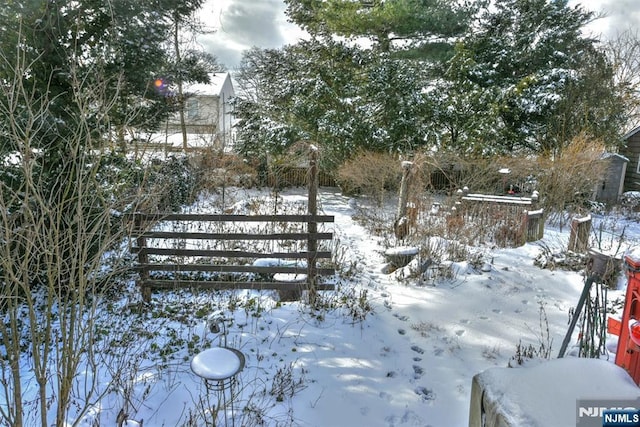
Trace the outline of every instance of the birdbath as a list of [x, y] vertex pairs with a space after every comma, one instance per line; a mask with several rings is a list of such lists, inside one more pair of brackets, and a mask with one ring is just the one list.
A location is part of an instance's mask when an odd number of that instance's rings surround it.
[[227, 347], [213, 347], [196, 354], [191, 361], [191, 370], [198, 376], [203, 379], [206, 386], [208, 397], [211, 390], [217, 392], [218, 402], [217, 410], [224, 410], [225, 426], [229, 425], [227, 418], [227, 390], [230, 397], [232, 426], [234, 424], [233, 387], [235, 380], [235, 376], [244, 368], [245, 360], [244, 354], [238, 350]]
[[401, 246], [387, 249], [384, 254], [387, 260], [393, 264], [396, 268], [400, 268], [406, 266], [419, 252], [419, 248], [410, 246]]
[[191, 362], [191, 368], [194, 373], [206, 381], [212, 381], [223, 382], [237, 375], [244, 368], [244, 355], [237, 350], [226, 347], [215, 347], [203, 351], [194, 356]]
[[[281, 301], [296, 301], [301, 299], [302, 291], [302, 284], [307, 280], [307, 274], [289, 273], [276, 273], [273, 277], [274, 282], [277, 282], [283, 284], [282, 288], [277, 289]], [[287, 285], [297, 285], [294, 287], [284, 287]]]

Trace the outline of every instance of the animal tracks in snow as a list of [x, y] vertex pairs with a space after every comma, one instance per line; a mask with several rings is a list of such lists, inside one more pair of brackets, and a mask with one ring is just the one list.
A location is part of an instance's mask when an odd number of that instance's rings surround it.
[[432, 401], [436, 399], [436, 396], [433, 390], [427, 388], [422, 386], [415, 388], [415, 393], [419, 395], [423, 401]]
[[420, 347], [416, 345], [412, 345], [414, 346], [411, 346], [411, 350], [412, 350], [420, 354], [424, 354], [425, 350]]
[[410, 318], [409, 317], [405, 315], [401, 315], [397, 313], [392, 314], [397, 318], [402, 321], [406, 321]]
[[416, 379], [418, 379], [424, 375], [424, 370], [421, 366], [417, 365], [413, 365], [414, 377]]
[[[354, 202], [345, 209], [345, 197], [338, 193], [323, 197], [322, 206], [326, 213], [336, 215], [335, 227], [350, 262], [354, 263], [353, 275], [345, 285], [364, 289], [373, 309], [363, 329], [361, 345], [353, 345], [369, 363], [361, 373], [371, 381], [368, 387], [358, 386], [365, 399], [372, 396], [374, 400], [354, 402], [354, 410], [362, 409], [369, 420], [359, 425], [441, 427], [451, 425], [465, 425], [467, 420], [463, 412], [467, 410], [472, 375], [488, 367], [506, 365], [513, 348], [520, 337], [527, 339], [531, 333], [530, 319], [538, 320], [537, 300], [548, 302], [549, 313], [555, 322], [563, 314], [560, 324], [562, 330], [568, 308], [565, 298], [573, 289], [574, 283], [568, 280], [566, 288], [557, 289], [554, 282], [545, 280], [547, 272], [530, 269], [534, 248], [529, 246], [518, 250], [489, 249], [481, 254], [483, 259], [491, 254], [491, 262], [481, 269], [471, 268], [464, 261], [453, 263], [455, 279], [449, 281], [444, 278], [432, 286], [426, 286], [421, 280], [406, 277], [401, 280], [384, 267], [386, 262], [383, 254], [387, 246], [402, 243], [373, 233], [353, 218], [359, 208], [370, 208], [366, 199], [361, 206]], [[395, 200], [388, 216], [380, 215], [385, 220], [393, 217]]]

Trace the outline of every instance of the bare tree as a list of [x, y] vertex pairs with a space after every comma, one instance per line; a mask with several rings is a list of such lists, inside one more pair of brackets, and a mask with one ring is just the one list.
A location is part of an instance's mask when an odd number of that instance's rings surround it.
[[[46, 95], [35, 96], [24, 77], [32, 65], [21, 58], [14, 64], [7, 64], [8, 58], [0, 56], [6, 68], [13, 70], [13, 77], [0, 82], [0, 115], [5, 117], [0, 132], [5, 149], [11, 146], [11, 151], [0, 152], [0, 164], [4, 165], [0, 178], [0, 325], [0, 424], [19, 427], [27, 425], [58, 426], [77, 425], [82, 417], [109, 387], [98, 383], [103, 356], [96, 349], [99, 308], [105, 297], [121, 283], [117, 278], [127, 266], [121, 263], [117, 252], [129, 234], [122, 215], [114, 215], [141, 198], [127, 191], [116, 191], [104, 179], [114, 172], [105, 174], [99, 149], [102, 137], [95, 129], [107, 129], [109, 113], [115, 103], [116, 93], [105, 94], [103, 81], [96, 77], [91, 84], [72, 75], [75, 107], [79, 112], [72, 121], [63, 124], [71, 129], [64, 134], [65, 155], [58, 166], [59, 176], [43, 170], [42, 165], [46, 152], [33, 144], [48, 124], [50, 100]], [[103, 268], [109, 254], [113, 261], [108, 269]]]
[[629, 107], [628, 114], [628, 129], [634, 128], [640, 124], [640, 30], [630, 28], [619, 33], [616, 38], [610, 40], [606, 43], [605, 47], [607, 54], [615, 69], [616, 75], [616, 80], [620, 88], [625, 92], [624, 97]]

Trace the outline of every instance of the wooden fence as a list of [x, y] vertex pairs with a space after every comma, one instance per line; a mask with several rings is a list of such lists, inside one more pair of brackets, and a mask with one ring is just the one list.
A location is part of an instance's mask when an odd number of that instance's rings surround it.
[[459, 190], [460, 202], [460, 215], [479, 227], [493, 230], [495, 240], [504, 246], [511, 245], [520, 245], [541, 239], [544, 235], [544, 209], [534, 209], [538, 199], [537, 193], [529, 197], [502, 196], [479, 194], [469, 194], [467, 190]]
[[[233, 215], [211, 214], [134, 214], [135, 236], [136, 245], [131, 249], [138, 257], [139, 282], [144, 300], [149, 302], [152, 290], [182, 287], [218, 289], [277, 289], [282, 300], [300, 299], [302, 290], [309, 291], [309, 302], [315, 305], [316, 291], [333, 289], [335, 285], [318, 283], [319, 276], [335, 274], [334, 267], [318, 267], [318, 261], [333, 258], [330, 251], [318, 249], [318, 242], [332, 240], [332, 232], [318, 232], [318, 224], [334, 222], [334, 216], [318, 215], [317, 200], [319, 176], [318, 163], [318, 148], [309, 144], [309, 167], [305, 174], [308, 186], [308, 198], [307, 215]], [[211, 227], [206, 224], [239, 223], [258, 223], [272, 223], [271, 231], [259, 230], [228, 232], [226, 227]], [[306, 231], [289, 232], [287, 227], [283, 227], [284, 232], [275, 232], [275, 224], [306, 223]], [[165, 227], [161, 224], [177, 221], [198, 225], [195, 230], [185, 227], [176, 231], [175, 227]], [[286, 250], [286, 243], [297, 242], [306, 243], [306, 250], [294, 249]], [[236, 243], [242, 241], [253, 242], [253, 250], [238, 249]], [[206, 279], [196, 280], [183, 277], [189, 273], [207, 274]], [[274, 242], [270, 246], [271, 250], [258, 250], [256, 242]], [[233, 246], [217, 247], [222, 242], [234, 242]], [[166, 278], [157, 278], [158, 274], [165, 272], [172, 275]], [[256, 263], [256, 259], [270, 260], [264, 264]], [[189, 247], [194, 242], [200, 242], [199, 247]], [[246, 263], [253, 259], [253, 264]]]
[[[134, 214], [136, 243], [132, 250], [138, 257], [139, 284], [145, 301], [149, 301], [152, 289], [173, 289], [182, 287], [216, 289], [276, 289], [289, 299], [297, 298], [301, 290], [329, 290], [335, 287], [331, 284], [317, 283], [318, 276], [335, 274], [334, 267], [318, 267], [317, 261], [331, 259], [331, 252], [322, 250], [268, 252], [253, 250], [203, 249], [213, 243], [247, 241], [298, 241], [307, 243], [307, 248], [315, 248], [318, 241], [331, 240], [334, 235], [330, 232], [309, 232], [319, 223], [330, 223], [334, 221], [334, 216], [304, 215], [240, 215], [184, 214], [153, 215], [152, 214]], [[207, 224], [218, 223], [243, 223], [260, 222], [283, 223], [307, 223], [307, 232], [264, 233], [183, 231], [157, 231], [153, 229], [176, 229], [171, 223], [197, 224], [198, 229], [211, 229]], [[185, 273], [208, 273], [206, 277], [198, 280], [183, 278]], [[262, 280], [242, 280], [230, 273], [243, 274], [247, 277], [254, 276]], [[245, 261], [265, 258], [270, 262], [249, 264]], [[300, 280], [274, 280], [276, 274], [285, 274], [289, 276], [282, 279], [304, 279]], [[172, 273], [169, 278], [156, 278], [159, 272]], [[199, 242], [196, 248], [185, 247], [192, 242]], [[229, 276], [237, 278], [229, 281]]]
[[[268, 171], [266, 179], [266, 184], [271, 187], [285, 188], [288, 187], [305, 187], [308, 183], [308, 168], [298, 167], [291, 167], [287, 168], [280, 168]], [[318, 176], [318, 185], [325, 187], [334, 187], [338, 185], [332, 175], [319, 171]]]

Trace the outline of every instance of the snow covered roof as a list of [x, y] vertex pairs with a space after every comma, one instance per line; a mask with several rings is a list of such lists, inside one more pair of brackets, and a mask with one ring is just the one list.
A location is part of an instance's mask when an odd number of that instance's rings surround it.
[[618, 153], [604, 152], [600, 157], [602, 160], [611, 158], [613, 157], [622, 159], [624, 161], [629, 162], [629, 159], [626, 157]]
[[222, 73], [217, 73], [210, 75], [210, 84], [196, 83], [187, 85], [186, 84], [184, 88], [185, 92], [192, 93], [197, 95], [212, 96], [220, 96], [223, 90], [226, 81], [229, 80], [230, 85], [230, 76], [228, 72], [224, 72]]
[[626, 140], [628, 139], [640, 131], [640, 126], [638, 126], [636, 127], [623, 136], [623, 139]]

